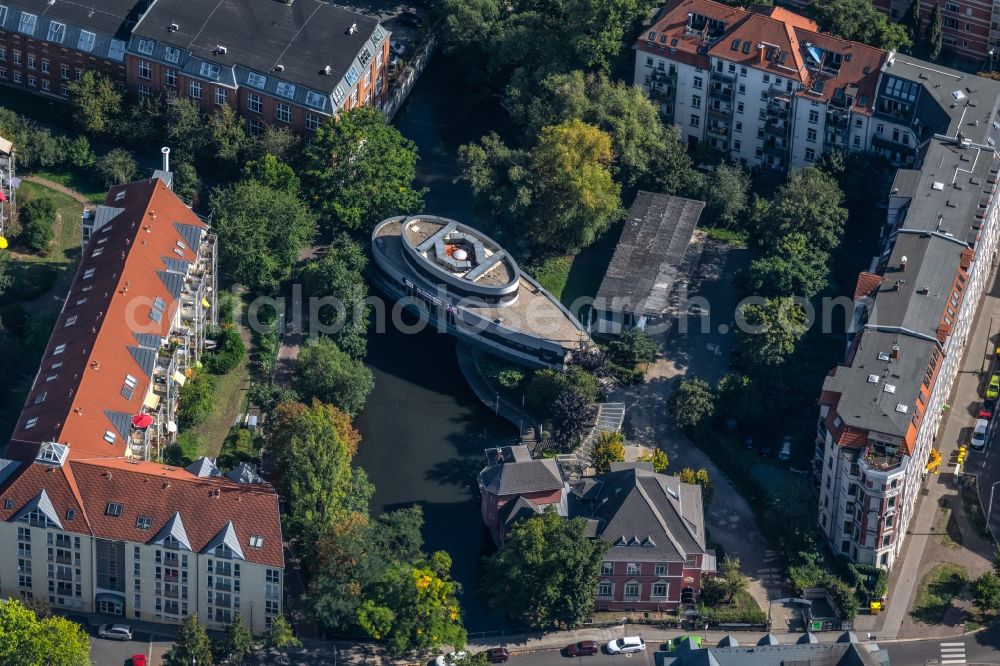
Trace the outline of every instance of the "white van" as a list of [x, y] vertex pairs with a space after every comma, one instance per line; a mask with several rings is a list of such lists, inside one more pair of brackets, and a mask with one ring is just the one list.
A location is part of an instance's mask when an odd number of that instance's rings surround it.
[[983, 450], [986, 445], [989, 421], [985, 419], [978, 419], [975, 425], [970, 444], [973, 449], [979, 451]]

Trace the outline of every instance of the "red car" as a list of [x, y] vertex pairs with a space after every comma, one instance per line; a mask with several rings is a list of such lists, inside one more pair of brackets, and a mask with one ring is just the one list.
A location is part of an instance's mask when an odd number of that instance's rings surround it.
[[147, 658], [145, 654], [134, 654], [131, 658], [131, 666], [147, 666]]
[[590, 656], [598, 654], [600, 650], [599, 645], [594, 641], [588, 641], [579, 642], [569, 645], [564, 649], [564, 653], [567, 657]]
[[508, 661], [510, 657], [510, 652], [505, 648], [500, 647], [496, 648], [493, 648], [487, 651], [487, 659], [489, 663], [504, 663]]

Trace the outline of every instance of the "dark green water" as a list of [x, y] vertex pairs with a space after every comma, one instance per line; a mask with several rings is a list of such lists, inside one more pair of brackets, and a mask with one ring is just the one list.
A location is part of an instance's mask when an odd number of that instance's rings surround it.
[[[505, 627], [504, 620], [486, 608], [477, 595], [481, 556], [492, 551], [492, 544], [480, 518], [475, 475], [483, 466], [483, 449], [516, 440], [518, 430], [483, 406], [467, 386], [458, 368], [452, 337], [430, 331], [410, 336], [393, 329], [370, 336], [368, 361], [375, 375], [375, 388], [356, 424], [364, 437], [355, 461], [366, 470], [377, 489], [372, 508], [376, 513], [417, 503], [423, 507], [425, 518], [424, 538], [427, 550], [447, 550], [453, 558], [453, 575], [466, 588], [462, 600], [466, 626], [471, 632]], [[418, 183], [429, 190], [426, 210], [431, 213], [474, 222], [470, 190], [454, 181], [459, 172], [457, 147], [493, 129], [506, 129], [508, 121], [493, 97], [470, 97], [467, 91], [478, 86], [462, 83], [457, 66], [446, 58], [436, 55], [394, 123], [419, 148]]]

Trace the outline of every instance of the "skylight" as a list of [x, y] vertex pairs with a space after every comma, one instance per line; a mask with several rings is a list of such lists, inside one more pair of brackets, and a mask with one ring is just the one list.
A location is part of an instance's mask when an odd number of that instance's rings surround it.
[[68, 317], [65, 322], [64, 327], [68, 327], [75, 324], [78, 319], [78, 315], [73, 315], [69, 317]]
[[883, 385], [883, 391], [886, 393], [891, 393], [889, 394], [895, 393], [896, 389], [895, 385], [887, 383]]
[[151, 528], [152, 518], [148, 516], [138, 516], [136, 520], [136, 528], [143, 530], [148, 530]]
[[24, 429], [29, 429], [34, 428], [38, 421], [38, 417], [34, 417], [27, 420], [24, 426]]
[[117, 202], [123, 200], [126, 195], [126, 190], [122, 189], [122, 190], [117, 193], [116, 193], [114, 201]]
[[66, 346], [65, 344], [61, 344], [59, 345], [58, 345], [54, 348], [53, 355], [57, 355], [63, 353], [65, 350]]
[[867, 379], [868, 383], [877, 384], [879, 380], [879, 375], [875, 374], [870, 374]]
[[890, 359], [890, 355], [886, 352], [879, 352], [878, 355], [878, 359], [882, 361], [889, 361]]
[[114, 444], [116, 440], [117, 436], [115, 433], [107, 429], [104, 434], [103, 439], [110, 444]]
[[66, 512], [66, 519], [69, 520], [74, 520], [75, 516], [75, 510], [71, 508], [68, 508]]
[[264, 541], [264, 537], [257, 535], [251, 535], [249, 541], [250, 547], [255, 548], [262, 548]]
[[12, 498], [7, 498], [5, 501], [5, 509], [8, 510], [12, 510], [14, 507], [14, 502]]
[[118, 517], [122, 515], [123, 507], [120, 503], [111, 502], [107, 504], [106, 511], [106, 515], [114, 517]]
[[96, 39], [96, 34], [92, 32], [84, 30], [81, 30], [77, 45], [77, 49], [86, 52], [91, 52], [94, 47]]
[[895, 411], [901, 413], [907, 413], [908, 409], [909, 408], [905, 405], [901, 403], [900, 403], [895, 406]]
[[96, 269], [94, 268], [90, 268], [85, 271], [83, 275], [83, 279], [90, 279], [94, 274]]

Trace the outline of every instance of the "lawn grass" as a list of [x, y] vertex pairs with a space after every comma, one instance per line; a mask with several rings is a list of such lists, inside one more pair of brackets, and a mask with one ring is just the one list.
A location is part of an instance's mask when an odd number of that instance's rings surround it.
[[938, 624], [942, 622], [948, 610], [952, 607], [953, 601], [962, 591], [968, 583], [968, 574], [965, 568], [951, 563], [939, 563], [924, 577], [917, 591], [913, 607], [910, 613], [914, 619], [927, 624]]
[[940, 502], [939, 512], [935, 522], [934, 532], [938, 535], [939, 542], [947, 548], [956, 549], [960, 548], [963, 542], [963, 538], [957, 518], [954, 513], [948, 500], [942, 499]]
[[969, 477], [961, 489], [963, 508], [969, 521], [974, 529], [980, 537], [988, 541], [992, 542], [992, 536], [988, 528], [977, 491], [976, 481], [975, 477]]
[[47, 198], [52, 199], [57, 211], [57, 220], [53, 223], [54, 240], [44, 255], [27, 252], [18, 252], [16, 245], [11, 255], [15, 262], [68, 263], [76, 263], [80, 254], [82, 205], [71, 197], [38, 184], [23, 180], [17, 192], [19, 206], [30, 199]]
[[201, 447], [198, 456], [217, 457], [229, 432], [245, 403], [246, 389], [250, 379], [245, 358], [229, 373], [216, 377], [213, 401], [214, 408], [211, 414], [200, 424], [186, 430], [201, 440]]
[[708, 239], [727, 244], [733, 247], [742, 248], [746, 248], [748, 239], [746, 232], [713, 227], [699, 227], [699, 230], [705, 233]]
[[106, 196], [106, 187], [96, 179], [93, 170], [83, 172], [75, 170], [57, 171], [43, 171], [36, 171], [32, 174], [60, 184], [82, 194], [93, 203], [102, 204]]
[[566, 286], [573, 260], [572, 254], [563, 256], [551, 257], [538, 266], [534, 268], [531, 274], [541, 285], [545, 289], [552, 294], [555, 298], [560, 299]]

